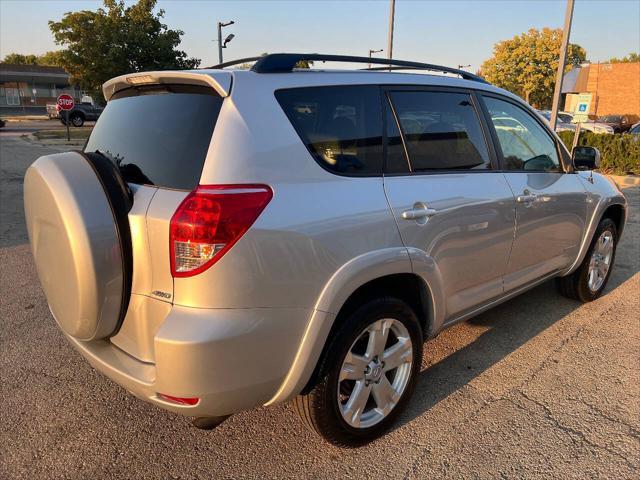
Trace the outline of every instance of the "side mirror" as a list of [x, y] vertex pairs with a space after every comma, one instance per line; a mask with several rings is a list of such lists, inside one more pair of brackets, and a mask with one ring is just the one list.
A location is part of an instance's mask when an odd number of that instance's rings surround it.
[[596, 147], [582, 146], [573, 147], [572, 154], [572, 161], [576, 170], [592, 170], [600, 167], [600, 152]]

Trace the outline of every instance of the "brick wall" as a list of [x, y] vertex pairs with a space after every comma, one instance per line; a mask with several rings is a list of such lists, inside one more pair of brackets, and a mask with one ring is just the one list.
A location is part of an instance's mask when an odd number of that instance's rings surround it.
[[600, 116], [610, 114], [623, 114], [640, 116], [640, 63], [618, 63], [614, 64], [592, 64], [588, 67], [587, 92], [594, 94], [590, 113]]

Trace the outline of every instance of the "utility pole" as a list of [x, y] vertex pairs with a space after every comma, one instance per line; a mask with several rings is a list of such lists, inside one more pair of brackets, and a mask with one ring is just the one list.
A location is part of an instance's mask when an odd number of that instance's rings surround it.
[[554, 90], [552, 108], [550, 120], [551, 128], [555, 131], [557, 120], [557, 112], [558, 114], [563, 79], [571, 28], [572, 18], [574, 7], [574, 0], [567, 0], [563, 33], [559, 61]]
[[389, 28], [388, 35], [388, 59], [392, 60], [393, 50], [393, 44], [394, 24], [395, 0], [390, 0]]
[[[368, 55], [370, 59], [372, 58], [372, 54], [377, 53], [379, 53], [383, 51], [383, 49], [373, 50], [374, 49], [369, 49], [369, 55]], [[369, 63], [368, 66], [369, 70], [371, 67], [371, 63]]]
[[218, 22], [217, 24], [218, 44], [219, 64], [223, 63], [223, 55], [222, 51], [223, 47], [222, 38], [222, 28], [230, 25], [234, 24], [234, 21], [231, 21], [226, 23]]

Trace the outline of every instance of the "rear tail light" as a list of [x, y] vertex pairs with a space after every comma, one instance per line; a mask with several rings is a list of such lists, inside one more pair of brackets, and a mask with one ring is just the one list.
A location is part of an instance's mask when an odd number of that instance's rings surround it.
[[177, 277], [185, 277], [199, 274], [215, 263], [236, 243], [255, 221], [272, 198], [272, 191], [267, 185], [200, 185], [184, 199], [172, 217], [170, 225], [170, 251], [172, 276]]

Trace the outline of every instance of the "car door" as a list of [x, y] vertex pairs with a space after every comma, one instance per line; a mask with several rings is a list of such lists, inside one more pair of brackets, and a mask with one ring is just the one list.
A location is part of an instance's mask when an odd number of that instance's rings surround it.
[[497, 148], [498, 156], [504, 175], [516, 198], [516, 228], [514, 242], [505, 275], [505, 292], [558, 271], [570, 265], [576, 258], [585, 227], [586, 215], [586, 192], [576, 173], [564, 173], [561, 148], [556, 138], [527, 108], [515, 101], [501, 96], [482, 95]]
[[403, 240], [413, 257], [422, 256], [434, 264], [441, 279], [441, 288], [445, 298], [445, 321], [454, 319], [477, 306], [503, 293], [502, 279], [507, 263], [514, 233], [514, 198], [504, 176], [495, 170], [493, 149], [488, 130], [479, 113], [476, 97], [471, 91], [457, 89], [391, 88], [386, 91], [386, 159], [384, 182], [386, 194]]

